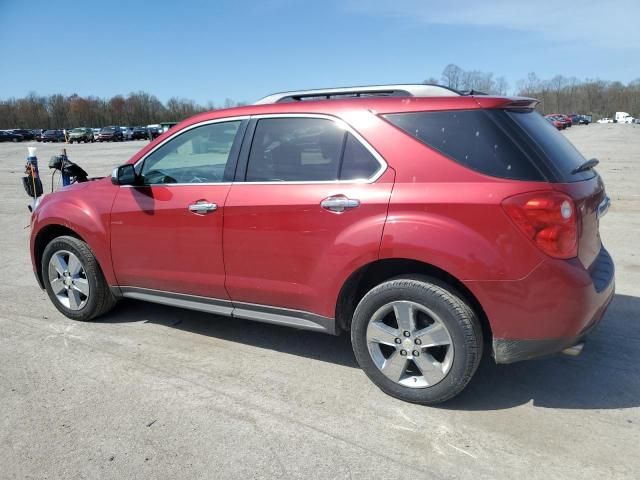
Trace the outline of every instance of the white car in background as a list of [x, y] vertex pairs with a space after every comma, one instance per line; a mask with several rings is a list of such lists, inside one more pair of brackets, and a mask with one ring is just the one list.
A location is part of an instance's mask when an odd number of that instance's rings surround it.
[[134, 127], [121, 127], [121, 128], [123, 135], [123, 140], [127, 141], [132, 140], [133, 128]]

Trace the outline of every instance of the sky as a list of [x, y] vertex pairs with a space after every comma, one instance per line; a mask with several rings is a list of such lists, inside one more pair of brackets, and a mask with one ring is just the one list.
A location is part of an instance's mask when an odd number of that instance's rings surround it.
[[444, 66], [452, 62], [467, 70], [479, 70], [506, 77], [512, 90], [530, 71], [545, 79], [560, 74], [569, 77], [617, 80], [626, 83], [640, 77], [640, 36], [636, 25], [640, 16], [640, 0], [587, 0], [562, 2], [546, 0], [458, 0], [451, 2], [424, 0], [218, 0], [128, 1], [0, 0], [0, 99], [23, 96], [32, 90], [42, 95], [57, 93], [105, 97], [143, 90], [165, 101], [174, 96], [219, 105], [227, 98], [248, 103], [274, 92], [322, 87], [395, 83], [419, 83], [430, 77], [440, 78]]

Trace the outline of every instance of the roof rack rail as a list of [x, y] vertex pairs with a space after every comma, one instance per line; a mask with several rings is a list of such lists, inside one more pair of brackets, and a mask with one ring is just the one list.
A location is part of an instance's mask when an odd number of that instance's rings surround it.
[[322, 100], [380, 96], [385, 96], [389, 97], [398, 96], [428, 97], [459, 96], [463, 94], [450, 88], [438, 85], [426, 84], [396, 84], [394, 85], [376, 85], [370, 86], [348, 87], [307, 90], [284, 92], [272, 94], [257, 101], [255, 104], [267, 104], [302, 101], [307, 100]]

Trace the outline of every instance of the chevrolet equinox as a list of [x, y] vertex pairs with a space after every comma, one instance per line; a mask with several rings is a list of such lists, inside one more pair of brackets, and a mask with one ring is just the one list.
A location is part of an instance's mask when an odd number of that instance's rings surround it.
[[599, 239], [599, 220], [610, 204], [602, 180], [593, 168], [598, 161], [586, 159], [535, 110], [536, 99], [463, 93], [431, 85], [395, 85], [292, 92], [270, 95], [256, 104], [195, 115], [157, 138], [112, 173], [111, 177], [76, 183], [44, 197], [32, 214], [30, 251], [36, 278], [59, 311], [73, 320], [90, 321], [108, 312], [122, 296], [223, 315], [333, 334], [349, 332], [356, 359], [368, 377], [386, 393], [409, 402], [435, 404], [456, 396], [470, 382], [485, 350], [499, 363], [509, 363], [582, 347], [583, 338], [598, 324], [614, 294], [614, 263]]

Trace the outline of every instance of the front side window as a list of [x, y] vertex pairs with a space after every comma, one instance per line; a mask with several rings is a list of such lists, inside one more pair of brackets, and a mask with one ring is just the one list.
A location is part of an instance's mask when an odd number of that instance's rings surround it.
[[144, 184], [197, 183], [215, 183], [224, 181], [224, 173], [241, 121], [233, 121], [204, 125], [193, 128], [173, 138], [161, 146], [145, 159], [140, 173]]
[[256, 127], [250, 152], [245, 180], [249, 182], [312, 181], [354, 180], [370, 178], [381, 166], [375, 158], [354, 136], [332, 120], [320, 118], [292, 118], [271, 118], [259, 120]]

